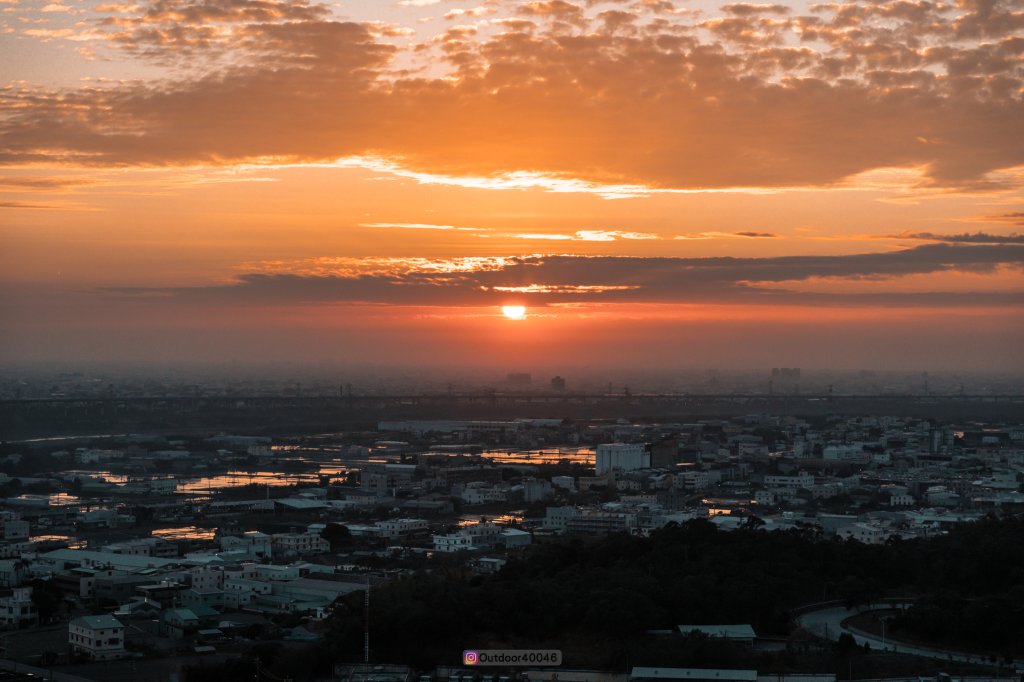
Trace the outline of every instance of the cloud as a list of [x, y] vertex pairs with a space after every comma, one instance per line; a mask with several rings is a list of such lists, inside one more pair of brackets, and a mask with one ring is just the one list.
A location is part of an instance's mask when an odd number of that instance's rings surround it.
[[[723, 18], [696, 18], [690, 13], [660, 13], [648, 2], [627, 6], [635, 20], [601, 18], [599, 9], [561, 0], [513, 3], [515, 14], [499, 18], [496, 31], [447, 31], [438, 38], [415, 41], [409, 52], [428, 63], [417, 75], [397, 67], [398, 47], [388, 41], [403, 31], [383, 24], [335, 21], [325, 4], [268, 0], [151, 0], [133, 14], [117, 13], [63, 37], [83, 40], [99, 31], [118, 50], [195, 76], [54, 91], [8, 86], [0, 98], [0, 164], [52, 163], [106, 167], [333, 161], [354, 156], [384, 159], [410, 172], [451, 177], [499, 178], [517, 173], [578, 183], [573, 192], [604, 185], [664, 189], [826, 187], [878, 168], [921, 168], [923, 186], [976, 191], [1007, 188], [992, 181], [994, 172], [1024, 168], [1023, 40], [1018, 33], [1024, 14], [1011, 0], [964, 1], [957, 9], [924, 0], [825, 4], [802, 16], [777, 5], [729, 4]], [[1019, 188], [1020, 173], [1007, 182]]]
[[474, 232], [487, 231], [488, 228], [459, 227], [448, 225], [441, 225], [421, 223], [404, 223], [376, 222], [374, 223], [366, 223], [360, 224], [360, 227], [387, 229], [416, 229], [429, 230], [452, 231], [465, 231]]
[[0, 201], [0, 208], [5, 209], [51, 209], [55, 208], [55, 205], [13, 201]]
[[778, 238], [775, 233], [748, 231], [728, 232], [710, 231], [712, 232], [693, 233], [678, 235], [673, 239], [680, 240], [702, 240], [728, 238]]
[[303, 303], [361, 303], [432, 306], [479, 306], [500, 304], [512, 294], [529, 305], [612, 302], [653, 303], [844, 305], [957, 307], [1024, 305], [1024, 291], [898, 293], [844, 293], [841, 286], [824, 291], [786, 290], [785, 283], [827, 281], [835, 283], [893, 279], [911, 275], [953, 273], [993, 273], [1002, 267], [1024, 267], [1024, 246], [931, 244], [894, 252], [828, 256], [794, 256], [767, 258], [678, 258], [548, 255], [443, 261], [388, 259], [338, 259], [311, 270], [309, 262], [292, 272], [288, 263], [271, 263], [261, 272], [246, 272], [229, 284], [189, 288], [118, 288], [104, 292], [146, 301], [162, 300], [198, 304], [235, 304], [283, 305]]
[[9, 176], [0, 178], [0, 188], [12, 188], [21, 191], [42, 191], [49, 192], [95, 184], [96, 180], [92, 178], [69, 176]]
[[584, 241], [595, 242], [610, 242], [620, 240], [652, 240], [659, 239], [658, 235], [647, 233], [613, 230], [578, 230], [572, 234], [556, 233], [519, 233], [507, 235], [519, 239]]
[[37, 203], [17, 201], [0, 201], [0, 209], [25, 209], [40, 210], [63, 211], [97, 211], [97, 208], [80, 203], [64, 202]]
[[985, 216], [985, 220], [996, 222], [1004, 222], [1016, 225], [1024, 226], [1024, 211], [1015, 211], [996, 215]]
[[965, 244], [1024, 244], [1024, 234], [1018, 234], [1000, 235], [981, 232], [946, 235], [929, 232], [914, 232], [904, 231], [886, 238], [895, 239], [907, 239]]

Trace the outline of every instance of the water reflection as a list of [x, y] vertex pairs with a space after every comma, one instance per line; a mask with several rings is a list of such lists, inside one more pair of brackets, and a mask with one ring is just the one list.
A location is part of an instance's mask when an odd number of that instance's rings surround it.
[[525, 512], [521, 510], [517, 510], [498, 515], [463, 515], [459, 517], [456, 523], [459, 527], [468, 527], [477, 525], [485, 521], [499, 525], [518, 525], [522, 523], [525, 516]]
[[23, 494], [13, 498], [14, 504], [21, 506], [37, 506], [41, 507], [50, 506], [69, 506], [82, 504], [82, 499], [74, 495], [62, 492], [39, 494]]
[[47, 545], [56, 545], [65, 546], [70, 549], [85, 549], [87, 546], [87, 541], [79, 539], [73, 536], [57, 534], [45, 534], [32, 536], [28, 538], [29, 542]]
[[206, 529], [193, 526], [178, 527], [155, 529], [152, 532], [152, 536], [173, 542], [178, 541], [194, 540], [211, 541], [215, 538], [216, 529]]
[[590, 448], [552, 448], [551, 449], [529, 450], [494, 450], [484, 451], [481, 456], [490, 459], [499, 464], [557, 464], [564, 461], [570, 463], [591, 466], [595, 465], [596, 453]]
[[252, 485], [287, 486], [305, 484], [319, 484], [322, 476], [338, 478], [348, 474], [349, 468], [338, 465], [333, 465], [310, 472], [241, 471], [233, 470], [223, 474], [180, 480], [177, 485], [177, 492], [190, 494], [209, 493], [218, 489], [226, 489]]

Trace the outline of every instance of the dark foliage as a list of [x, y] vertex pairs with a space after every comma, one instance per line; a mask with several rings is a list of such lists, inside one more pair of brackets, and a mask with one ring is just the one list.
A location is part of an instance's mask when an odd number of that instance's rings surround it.
[[[836, 598], [851, 606], [884, 596], [955, 595], [921, 601], [922, 616], [908, 613], [904, 626], [923, 632], [929, 622], [956, 619], [950, 614], [962, 614], [957, 629], [926, 633], [958, 640], [972, 626], [980, 633], [1001, 627], [1006, 637], [1022, 637], [1024, 584], [1024, 521], [988, 519], [936, 538], [871, 546], [853, 542], [823, 540], [812, 530], [765, 533], [751, 527], [724, 533], [705, 520], [669, 526], [644, 539], [620, 535], [589, 544], [578, 540], [534, 546], [522, 559], [512, 559], [500, 573], [472, 582], [434, 573], [401, 580], [374, 592], [371, 610], [373, 657], [424, 666], [455, 661], [463, 648], [539, 647], [564, 649], [567, 665], [623, 668], [631, 661], [658, 659], [661, 665], [713, 664], [716, 659], [715, 645], [664, 648], [644, 633], [650, 629], [670, 629], [681, 623], [751, 623], [760, 635], [786, 635], [791, 628], [792, 607]], [[361, 653], [364, 618], [359, 593], [342, 603], [333, 620], [329, 643], [342, 657], [357, 658]]]

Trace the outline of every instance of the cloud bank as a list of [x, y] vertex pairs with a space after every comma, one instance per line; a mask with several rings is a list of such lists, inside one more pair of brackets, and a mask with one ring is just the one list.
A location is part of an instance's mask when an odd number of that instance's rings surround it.
[[473, 24], [450, 24], [439, 34], [424, 37], [403, 26], [335, 20], [326, 4], [264, 0], [151, 0], [138, 6], [119, 7], [44, 39], [86, 41], [165, 68], [166, 78], [56, 90], [11, 83], [0, 94], [0, 165], [59, 164], [102, 167], [330, 161], [355, 156], [380, 158], [417, 172], [484, 177], [522, 171], [598, 183], [625, 183], [665, 189], [828, 186], [876, 168], [913, 168], [928, 187], [977, 191], [1019, 186], [1024, 159], [1024, 5], [1018, 0], [837, 2], [819, 4], [803, 15], [779, 5], [728, 4], [713, 18], [668, 2], [486, 2]]
[[[792, 256], [768, 258], [677, 258], [551, 255], [443, 260], [340, 258], [291, 263], [267, 262], [261, 270], [252, 267], [232, 282], [220, 285], [182, 288], [120, 288], [104, 290], [108, 294], [151, 302], [165, 301], [201, 305], [291, 305], [315, 303], [362, 303], [428, 306], [489, 306], [514, 301], [534, 305], [578, 303], [677, 303], [761, 305], [955, 307], [1014, 306], [1024, 305], [1024, 291], [944, 292], [913, 293], [892, 291], [869, 293], [844, 291], [841, 284], [869, 280], [898, 280], [902, 277], [940, 273], [993, 273], [1002, 268], [1020, 269], [1024, 264], [1024, 245], [929, 244], [893, 252], [830, 256]], [[799, 290], [786, 287], [805, 282], [829, 283], [822, 291]]]

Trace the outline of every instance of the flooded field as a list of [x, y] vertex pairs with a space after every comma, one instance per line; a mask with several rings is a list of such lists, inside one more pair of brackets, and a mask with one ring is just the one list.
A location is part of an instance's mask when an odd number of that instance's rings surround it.
[[176, 527], [154, 529], [151, 534], [154, 537], [173, 542], [177, 541], [194, 540], [212, 541], [215, 536], [216, 530], [201, 528], [194, 526], [182, 526]]

